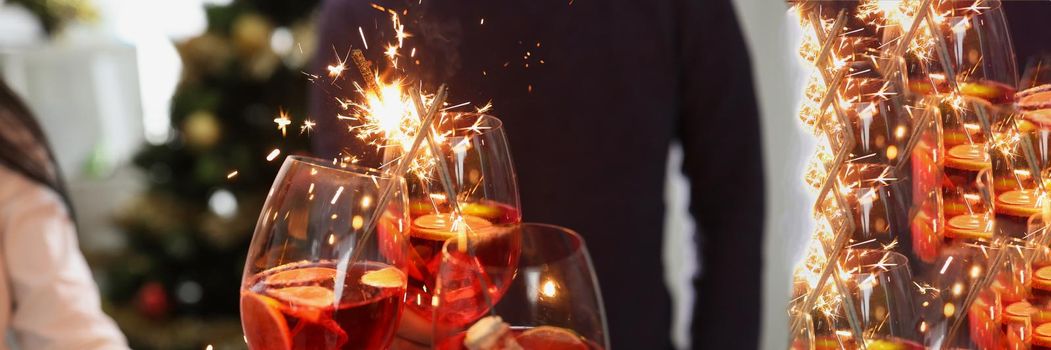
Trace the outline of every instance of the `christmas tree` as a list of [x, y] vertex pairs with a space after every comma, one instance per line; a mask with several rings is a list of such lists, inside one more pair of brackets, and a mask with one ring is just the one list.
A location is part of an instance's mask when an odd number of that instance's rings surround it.
[[309, 124], [306, 114], [309, 79], [303, 74], [314, 48], [313, 13], [318, 1], [265, 0], [261, 1], [236, 1], [228, 5], [207, 7], [208, 29], [202, 35], [176, 44], [183, 61], [183, 76], [172, 101], [171, 120], [173, 135], [164, 144], [147, 146], [135, 157], [135, 165], [148, 175], [147, 191], [123, 212], [117, 214], [117, 221], [126, 234], [127, 249], [117, 255], [95, 260], [95, 266], [105, 272], [99, 277], [109, 311], [124, 330], [133, 348], [200, 349], [212, 344], [216, 349], [244, 347], [238, 315], [238, 293], [245, 254], [261, 206], [284, 156], [303, 152], [307, 147]]

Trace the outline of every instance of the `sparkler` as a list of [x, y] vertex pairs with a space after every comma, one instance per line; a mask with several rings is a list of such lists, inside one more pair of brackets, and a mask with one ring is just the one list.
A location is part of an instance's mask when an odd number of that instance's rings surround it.
[[[362, 140], [389, 154], [401, 154], [380, 167], [387, 168], [394, 164], [392, 173], [402, 177], [411, 174], [424, 183], [430, 180], [430, 175], [435, 169], [445, 194], [428, 194], [433, 198], [439, 197], [451, 207], [451, 231], [458, 233], [458, 250], [474, 255], [474, 246], [468, 238], [474, 231], [467, 225], [453, 180], [452, 173], [442, 153], [441, 145], [455, 130], [440, 132], [447, 110], [468, 106], [470, 102], [444, 107], [448, 89], [443, 84], [434, 95], [425, 95], [416, 87], [407, 89], [402, 77], [386, 82], [361, 50], [353, 49], [342, 59], [337, 55], [337, 62], [329, 67], [329, 76], [333, 81], [342, 77], [342, 72], [348, 69], [346, 61], [352, 61], [362, 79], [363, 84], [354, 83], [359, 100], [336, 99], [346, 114], [336, 116], [341, 120], [357, 122], [348, 129]], [[398, 58], [403, 55], [398, 51], [405, 47], [406, 40], [413, 35], [406, 32], [397, 12], [374, 4], [373, 8], [390, 14], [397, 43], [388, 43], [383, 53], [392, 69], [398, 70]], [[373, 207], [382, 211], [393, 196], [396, 181], [387, 181]], [[483, 129], [480, 118], [474, 125], [460, 130], [467, 134], [463, 141], [453, 146], [454, 150], [469, 145], [469, 139], [474, 133], [481, 134]], [[363, 241], [373, 233], [381, 215], [372, 215], [365, 223], [353, 225], [364, 230]], [[345, 250], [346, 254], [340, 258], [341, 271], [350, 261], [357, 261], [361, 252]], [[366, 49], [368, 48], [364, 31], [359, 26], [359, 32]], [[482, 293], [487, 305], [494, 304], [487, 293]], [[479, 277], [483, 290], [488, 290], [485, 279]], [[491, 104], [478, 109], [479, 114], [489, 109]], [[416, 57], [416, 51], [413, 47], [407, 57]], [[311, 122], [304, 122], [304, 130], [313, 126]], [[428, 147], [420, 147], [425, 140]], [[433, 199], [432, 205], [439, 205]], [[413, 249], [409, 254], [417, 254]]]
[[[440, 86], [430, 107], [426, 109], [426, 113], [421, 116], [421, 125], [404, 157], [399, 161], [397, 166], [393, 173], [395, 176], [385, 183], [376, 202], [376, 206], [377, 210], [383, 210], [387, 205], [391, 199], [396, 188], [395, 186], [400, 183], [396, 179], [403, 176], [409, 172], [412, 161], [416, 156], [421, 144], [429, 133], [424, 129], [433, 124], [438, 114], [438, 107], [445, 101], [447, 92], [445, 85]], [[367, 241], [370, 236], [375, 230], [378, 220], [381, 215], [371, 215], [363, 227], [365, 232], [359, 241]], [[350, 259], [341, 259], [340, 263], [341, 265], [340, 271], [346, 271], [346, 267], [349, 261], [357, 261], [364, 250], [356, 249]]]

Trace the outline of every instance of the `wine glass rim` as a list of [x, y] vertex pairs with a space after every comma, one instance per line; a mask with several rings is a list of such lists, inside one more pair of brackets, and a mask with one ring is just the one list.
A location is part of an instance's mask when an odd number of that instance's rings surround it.
[[[976, 13], [969, 13], [961, 15], [952, 15], [945, 17], [946, 19], [967, 17], [971, 17], [980, 16], [988, 12], [993, 11], [1002, 11], [1002, 1], [984, 1], [983, 6], [980, 12]], [[959, 10], [959, 8], [956, 9]]]
[[552, 229], [557, 231], [561, 231], [570, 235], [582, 241], [583, 241], [583, 237], [579, 233], [572, 229], [565, 227], [552, 224], [542, 223], [525, 222], [517, 224], [520, 227], [535, 227], [548, 229]]
[[488, 125], [486, 125], [487, 127], [483, 129], [475, 130], [476, 134], [487, 134], [496, 130], [503, 130], [503, 121], [497, 117], [486, 113], [472, 112], [458, 112], [454, 115], [469, 116], [474, 116], [480, 120], [485, 120]]
[[381, 179], [395, 179], [400, 178], [400, 176], [379, 169], [353, 164], [348, 164], [337, 166], [330, 161], [320, 158], [310, 156], [292, 155], [286, 158], [292, 162], [306, 164], [344, 173], [354, 176], [375, 177]]
[[[572, 229], [565, 227], [552, 224], [524, 222], [511, 224], [490, 226], [477, 231], [484, 232], [492, 232], [497, 230], [514, 229], [523, 230], [527, 228], [537, 228], [546, 229], [559, 232], [569, 237], [573, 240], [581, 244], [573, 250], [571, 254], [578, 254], [581, 250], [585, 250], [586, 244], [585, 240], [579, 233]], [[454, 235], [445, 240], [442, 245], [441, 252], [444, 258], [448, 258], [451, 250], [451, 246], [455, 244], [458, 237]]]

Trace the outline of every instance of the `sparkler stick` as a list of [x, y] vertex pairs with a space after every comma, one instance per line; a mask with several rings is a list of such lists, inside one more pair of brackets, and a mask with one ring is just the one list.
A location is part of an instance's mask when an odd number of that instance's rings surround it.
[[[421, 144], [428, 134], [425, 129], [431, 125], [437, 117], [439, 108], [444, 102], [447, 97], [447, 90], [444, 84], [439, 87], [436, 93], [432, 104], [421, 117], [422, 122], [415, 138], [410, 148], [405, 153], [392, 174], [399, 176], [405, 176], [409, 169], [413, 159], [415, 158]], [[396, 181], [391, 180], [386, 183], [381, 191], [375, 207], [377, 211], [381, 211], [387, 206], [394, 192]], [[359, 241], [365, 241], [372, 235], [382, 213], [382, 211], [369, 217], [369, 219], [363, 227], [364, 233]], [[346, 265], [350, 261], [357, 261], [362, 251], [359, 249], [355, 249], [352, 256], [349, 260], [345, 259], [341, 259], [340, 264], [340, 271], [345, 271]]]
[[[832, 163], [832, 168], [828, 170], [828, 177], [823, 184], [816, 201], [815, 210], [819, 211], [825, 197], [836, 182], [837, 173], [846, 159], [855, 142], [851, 125], [839, 103], [838, 92], [838, 87], [843, 79], [833, 79], [825, 68], [830, 50], [829, 48], [841, 31], [846, 18], [845, 11], [841, 10], [833, 24], [832, 32], [826, 37], [823, 29], [820, 25], [820, 19], [813, 12], [810, 17], [819, 41], [823, 41], [822, 55], [816, 57], [823, 60], [815, 61], [816, 68], [821, 74], [822, 78], [826, 85], [826, 96], [823, 100], [831, 101], [836, 116], [843, 127], [844, 137], [844, 142]], [[835, 133], [829, 130], [823, 130], [831, 139]], [[825, 112], [818, 120], [823, 122]], [[817, 124], [819, 128], [824, 124]], [[844, 70], [839, 74], [845, 74]]]
[[[448, 201], [455, 215], [455, 220], [463, 220], [462, 210], [459, 203], [459, 199], [454, 187], [450, 169], [444, 159], [443, 153], [435, 138], [437, 132], [430, 124], [424, 124], [421, 128], [427, 128], [424, 132], [427, 143], [438, 167], [439, 177], [446, 195]], [[422, 97], [414, 87], [410, 92], [410, 96], [417, 111], [424, 111], [424, 106]], [[461, 237], [457, 240], [459, 252], [466, 251], [466, 237]], [[466, 230], [472, 229], [464, 223]]]
[[[450, 169], [444, 159], [442, 151], [435, 139], [437, 132], [429, 122], [421, 125], [421, 132], [425, 134], [426, 140], [431, 150], [433, 156], [438, 165], [438, 172], [449, 203], [453, 208], [455, 216], [455, 220], [459, 220], [463, 227], [463, 232], [473, 232], [472, 228], [468, 226], [464, 220], [457, 193], [455, 192]], [[468, 236], [465, 234], [457, 238], [457, 249], [461, 252], [467, 252], [471, 256], [475, 256], [475, 249], [474, 245], [468, 243]], [[418, 112], [425, 109], [422, 96], [415, 87], [409, 92], [415, 107]], [[492, 308], [493, 302], [488, 292], [482, 292], [483, 299], [491, 314], [495, 314], [495, 310]], [[489, 289], [486, 279], [479, 276], [478, 280], [483, 291], [488, 291]], [[484, 271], [474, 271], [480, 275]]]
[[903, 57], [908, 46], [914, 38], [920, 26], [920, 23], [927, 18], [929, 12], [923, 9], [931, 9], [932, 0], [924, 0], [917, 8], [915, 17], [908, 31], [903, 34], [892, 52], [891, 58], [892, 60], [888, 72], [885, 76], [888, 77], [887, 81], [897, 81], [903, 70], [902, 69], [903, 62], [897, 58]]
[[[831, 53], [831, 48], [834, 43], [835, 38], [839, 37], [842, 31], [846, 16], [845, 11], [841, 10], [833, 24], [831, 32], [826, 36], [823, 29], [820, 24], [820, 19], [816, 14], [812, 13], [810, 19], [815, 31], [818, 40], [822, 42], [822, 49], [815, 60], [816, 69], [820, 72], [824, 83], [826, 84], [826, 93], [820, 110], [823, 112], [830, 102], [833, 107], [834, 111], [838, 117], [842, 118], [845, 114], [839, 102], [838, 95], [838, 87], [841, 82], [842, 77], [846, 75], [846, 67], [837, 73], [837, 78], [831, 77], [825, 68]], [[825, 113], [822, 113], [815, 125], [823, 125]]]
[[365, 57], [362, 51], [358, 49], [354, 49], [352, 52], [352, 58], [359, 72], [362, 77], [368, 91], [379, 91], [373, 79], [373, 73], [371, 69], [371, 64]]

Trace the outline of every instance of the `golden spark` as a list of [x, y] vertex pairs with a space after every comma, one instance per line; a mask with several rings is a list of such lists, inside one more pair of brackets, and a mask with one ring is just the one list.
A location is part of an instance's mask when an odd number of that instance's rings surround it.
[[291, 124], [292, 122], [284, 111], [281, 111], [278, 117], [273, 120], [277, 125], [278, 130], [280, 130], [283, 136], [287, 136], [287, 126]]

